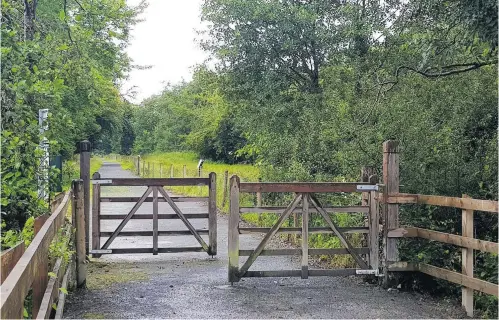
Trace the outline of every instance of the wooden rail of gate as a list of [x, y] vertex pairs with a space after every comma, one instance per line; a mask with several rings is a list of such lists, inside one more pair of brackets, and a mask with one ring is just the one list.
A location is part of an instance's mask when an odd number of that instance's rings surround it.
[[[161, 253], [186, 252], [205, 252], [213, 256], [217, 254], [217, 224], [216, 189], [216, 174], [212, 172], [208, 178], [133, 178], [101, 179], [99, 173], [93, 174], [92, 241], [92, 255], [97, 258], [102, 254], [148, 253], [156, 254]], [[153, 248], [121, 248], [109, 249], [110, 244], [119, 236], [153, 236]], [[140, 197], [101, 197], [101, 186], [145, 186], [148, 190]], [[181, 235], [193, 235], [199, 243], [201, 247], [180, 247], [158, 248], [158, 236], [170, 236]], [[177, 197], [169, 196], [164, 188], [171, 186], [209, 186], [209, 197]], [[120, 215], [101, 215], [101, 206], [102, 202], [135, 202], [134, 206], [128, 214]], [[175, 203], [180, 202], [203, 202], [208, 201], [208, 212], [196, 214], [183, 213]], [[153, 219], [153, 227], [151, 231], [121, 231], [130, 219]], [[158, 219], [180, 219], [186, 226], [188, 230], [174, 230], [162, 231], [158, 230]], [[114, 232], [100, 232], [100, 220], [122, 220]], [[208, 230], [197, 230], [190, 224], [189, 219], [208, 219]], [[144, 202], [153, 202], [153, 214], [135, 214]], [[167, 202], [175, 212], [174, 214], [159, 214], [158, 202]], [[208, 234], [208, 244], [201, 238], [202, 234]], [[101, 247], [100, 237], [109, 237]], [[153, 197], [149, 197], [152, 192]]]
[[[362, 274], [378, 274], [379, 262], [378, 248], [379, 225], [379, 208], [377, 200], [378, 196], [376, 191], [377, 187], [374, 182], [342, 183], [241, 183], [239, 177], [233, 175], [230, 180], [230, 210], [228, 239], [229, 253], [229, 263], [228, 278], [231, 283], [239, 281], [242, 277], [272, 277], [295, 276], [305, 279], [309, 276], [340, 276]], [[240, 193], [254, 193], [257, 192], [295, 192], [295, 199], [286, 207], [240, 207], [239, 202]], [[248, 271], [258, 256], [271, 256], [290, 255], [301, 254], [301, 270]], [[323, 207], [313, 193], [357, 192], [364, 192], [369, 190], [368, 205], [341, 207]], [[309, 270], [308, 255], [323, 255], [325, 254], [350, 254], [361, 268], [322, 270]], [[369, 220], [369, 227], [338, 228], [328, 214], [335, 212], [344, 212], [367, 213]], [[240, 227], [240, 213], [281, 213], [275, 225], [270, 228]], [[302, 240], [302, 249], [282, 249], [266, 250], [265, 246], [271, 237], [278, 233], [288, 233], [301, 234]], [[316, 249], [308, 247], [308, 237], [309, 233], [333, 233], [339, 238], [344, 247], [339, 249]], [[265, 233], [263, 240], [254, 250], [239, 250], [239, 238], [240, 234], [255, 232]], [[344, 233], [368, 233], [369, 247], [354, 248], [346, 238]], [[298, 213], [302, 215], [302, 227], [280, 227], [292, 213]], [[309, 227], [309, 213], [317, 213], [325, 220], [328, 227]], [[240, 268], [239, 264], [239, 256], [248, 256], [248, 258]], [[362, 254], [368, 255], [368, 262], [364, 261], [360, 256]], [[297, 205], [302, 202], [301, 208]]]
[[[398, 193], [392, 194], [388, 194], [386, 203], [394, 205], [405, 204], [419, 204], [450, 207], [462, 209], [462, 235], [457, 235], [408, 226], [389, 230], [387, 236], [390, 238], [413, 237], [421, 238], [454, 245], [458, 246], [462, 248], [462, 272], [460, 273], [426, 264], [422, 263], [416, 263], [400, 262], [389, 264], [389, 270], [396, 271], [418, 271], [432, 276], [437, 278], [446, 280], [463, 286], [462, 291], [462, 304], [469, 316], [473, 316], [473, 291], [476, 290], [490, 295], [499, 296], [499, 285], [481, 280], [473, 277], [474, 260], [473, 255], [473, 251], [475, 250], [497, 254], [499, 251], [499, 243], [475, 239], [474, 237], [473, 218], [474, 210], [498, 214], [498, 202], [496, 201], [473, 199], [464, 194], [462, 198], [429, 195]], [[385, 202], [385, 197], [382, 197], [382, 201]]]
[[[45, 319], [51, 316], [53, 303], [57, 302], [56, 318], [61, 318], [65, 296], [63, 292], [59, 292], [59, 288], [67, 289], [68, 279], [71, 273], [71, 263], [67, 266], [61, 257], [54, 262], [52, 271], [56, 276], [49, 278], [48, 273], [49, 262], [48, 257], [49, 246], [56, 236], [58, 231], [63, 227], [69, 204], [73, 198], [73, 212], [78, 208], [83, 209], [82, 205], [78, 206], [75, 201], [73, 189], [57, 196], [51, 204], [52, 214], [38, 217], [34, 224], [35, 237], [25, 250], [24, 241], [10, 249], [3, 252], [1, 258], [2, 262], [1, 299], [1, 319], [23, 319], [24, 301], [30, 289], [33, 288], [32, 317], [38, 319]], [[79, 185], [78, 196], [83, 194], [83, 185], [82, 180], [75, 181]], [[73, 218], [73, 224], [79, 228], [80, 233], [84, 235], [84, 225], [77, 225], [74, 218], [75, 212]], [[78, 287], [84, 285], [85, 273], [80, 275], [83, 282], [77, 282]], [[83, 211], [81, 210], [77, 216], [81, 217], [80, 221], [83, 222]], [[79, 246], [84, 255], [84, 240]], [[81, 205], [84, 199], [80, 196]], [[67, 234], [71, 234], [71, 228]]]

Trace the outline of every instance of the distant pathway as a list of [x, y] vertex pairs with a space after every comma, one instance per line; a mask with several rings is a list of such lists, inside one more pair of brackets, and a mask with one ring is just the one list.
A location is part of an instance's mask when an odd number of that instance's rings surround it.
[[[394, 291], [389, 292], [376, 286], [363, 283], [358, 279], [334, 277], [313, 277], [306, 280], [295, 278], [247, 278], [232, 287], [227, 282], [227, 216], [218, 216], [218, 256], [213, 260], [205, 253], [162, 254], [104, 255], [90, 264], [88, 279], [89, 290], [77, 290], [68, 297], [64, 314], [65, 318], [285, 318], [447, 318], [460, 316], [459, 307], [444, 303], [438, 303], [421, 295]], [[251, 270], [299, 269], [297, 257], [259, 257]], [[111, 247], [152, 247], [152, 237], [118, 237]], [[103, 196], [140, 196], [146, 189], [141, 187], [103, 187]], [[184, 246], [198, 246], [193, 236], [172, 237], [160, 237], [159, 247]], [[117, 164], [105, 163], [100, 170], [102, 178], [135, 177], [132, 173], [124, 170]], [[102, 214], [126, 214], [134, 203], [102, 203]], [[208, 212], [205, 203], [176, 203], [184, 213], [197, 213]], [[131, 220], [124, 230], [152, 230], [152, 220]], [[243, 249], [255, 248], [262, 238], [254, 235], [241, 235], [241, 245]], [[180, 220], [160, 220], [159, 230], [186, 229]], [[102, 231], [113, 231], [119, 221], [106, 220], [101, 227]], [[191, 220], [196, 229], [207, 228], [207, 220]], [[152, 213], [152, 203], [145, 203], [137, 214]], [[166, 203], [159, 203], [159, 213], [173, 213]]]

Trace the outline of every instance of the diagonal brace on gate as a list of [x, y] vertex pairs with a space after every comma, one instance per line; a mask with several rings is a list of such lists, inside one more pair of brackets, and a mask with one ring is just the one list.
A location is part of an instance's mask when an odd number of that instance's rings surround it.
[[107, 240], [101, 249], [108, 249], [108, 248], [125, 226], [132, 217], [137, 211], [139, 208], [145, 201], [149, 195], [152, 191], [152, 187], [148, 187], [148, 188], [139, 200], [134, 206], [131, 210], [118, 226], [114, 232], [112, 234]]
[[257, 247], [250, 255], [239, 271], [239, 277], [241, 277], [246, 273], [257, 258], [261, 253], [272, 236], [276, 234], [278, 230], [284, 222], [290, 215], [294, 210], [302, 199], [303, 196], [300, 192], [294, 199], [291, 203], [284, 211], [281, 215], [278, 220], [270, 230], [265, 236], [261, 242]]
[[362, 269], [370, 269], [366, 263], [354, 250], [350, 242], [346, 239], [344, 235], [334, 223], [327, 212], [323, 208], [319, 201], [314, 194], [310, 194], [306, 196], [308, 196], [310, 201], [317, 209], [317, 210], [323, 217], [329, 226], [338, 238]]
[[204, 250], [208, 252], [209, 248], [207, 244], [206, 243], [195, 229], [174, 202], [163, 188], [158, 188], [158, 190], [166, 201], [167, 201], [172, 208], [189, 230], [200, 244]]

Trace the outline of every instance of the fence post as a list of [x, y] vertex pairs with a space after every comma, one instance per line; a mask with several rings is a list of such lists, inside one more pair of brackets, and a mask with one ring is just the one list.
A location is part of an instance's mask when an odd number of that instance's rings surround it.
[[80, 177], [83, 181], [83, 193], [84, 201], [83, 206], [84, 206], [85, 232], [85, 238], [86, 244], [85, 243], [86, 252], [87, 256], [90, 250], [89, 241], [89, 225], [90, 203], [90, 159], [91, 145], [88, 140], [83, 140], [85, 141], [80, 142]]
[[[100, 203], [101, 189], [100, 185], [96, 183], [97, 184], [93, 184], [92, 210], [92, 250], [98, 250], [101, 248], [100, 245], [100, 208], [101, 204]], [[101, 177], [99, 172], [95, 172], [92, 177], [92, 179], [100, 179]], [[97, 258], [101, 256], [100, 254], [92, 254], [92, 257]]]
[[[370, 166], [363, 166], [361, 169], [360, 183], [361, 182], [369, 183], [369, 179], [374, 173], [374, 167]], [[369, 204], [370, 196], [370, 192], [362, 192], [361, 199], [361, 205], [364, 206], [368, 206]], [[368, 234], [361, 234], [362, 238], [361, 242], [363, 247], [367, 246], [370, 247], [370, 235]], [[369, 222], [370, 222], [370, 218], [369, 213], [368, 213], [364, 215], [364, 226], [366, 227], [370, 227]], [[369, 255], [365, 255], [365, 257], [369, 257]]]
[[226, 170], [224, 171], [223, 188], [223, 195], [222, 204], [222, 208], [225, 208], [225, 205], [227, 200], [227, 196], [228, 180], [228, 171]]
[[73, 180], [73, 204], [72, 202], [73, 216], [75, 217], [74, 226], [76, 230], [75, 240], [76, 252], [76, 272], [77, 278], [76, 280], [78, 288], [85, 287], [86, 285], [87, 268], [86, 263], [86, 236], [85, 229], [86, 231], [84, 212], [84, 198], [83, 181], [81, 180]]
[[239, 269], [239, 232], [238, 228], [239, 222], [239, 189], [240, 181], [239, 176], [235, 175], [230, 178], [230, 200], [229, 204], [230, 208], [228, 238], [228, 254], [229, 258], [228, 279], [231, 284], [239, 281], [238, 275]]
[[[369, 194], [369, 211], [368, 222], [369, 232], [368, 236], [369, 258], [369, 264], [372, 269], [379, 271], [379, 204], [378, 200], [380, 195], [375, 191], [371, 191]], [[378, 176], [374, 174], [369, 177], [369, 183], [378, 183]]]
[[[473, 220], [474, 210], [464, 209], [462, 211], [462, 237], [474, 238], [474, 224]], [[462, 248], [462, 274], [473, 278], [474, 271], [473, 260], [474, 262], [473, 256], [474, 250], [470, 248]], [[474, 304], [473, 289], [464, 287], [462, 289], [462, 305], [466, 312], [469, 317], [473, 317], [473, 308]], [[465, 198], [471, 198], [467, 195], [463, 194], [462, 197]]]
[[216, 199], [217, 201], [216, 194], [216, 173], [212, 172], [209, 175], [209, 224], [209, 250], [208, 254], [212, 256], [217, 255], [217, 210]]
[[389, 195], [399, 193], [399, 186], [400, 182], [399, 171], [399, 142], [394, 140], [388, 140], [383, 143], [383, 181], [385, 185], [384, 199], [383, 230], [384, 273], [383, 286], [387, 287], [390, 285], [397, 285], [398, 279], [392, 272], [389, 276], [388, 268], [390, 263], [399, 261], [399, 255], [396, 238], [388, 238], [388, 231], [399, 227], [399, 204], [389, 204], [387, 203]]

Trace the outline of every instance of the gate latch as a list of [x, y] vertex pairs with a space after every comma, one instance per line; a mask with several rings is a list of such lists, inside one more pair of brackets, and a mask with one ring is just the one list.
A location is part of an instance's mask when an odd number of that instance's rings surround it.
[[106, 180], [101, 179], [97, 180], [90, 180], [92, 184], [112, 184], [112, 180]]
[[358, 192], [359, 191], [365, 192], [368, 191], [379, 191], [379, 186], [377, 185], [357, 185], [356, 187]]

